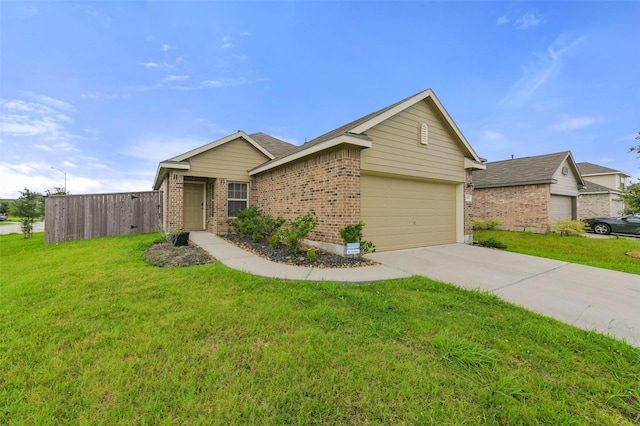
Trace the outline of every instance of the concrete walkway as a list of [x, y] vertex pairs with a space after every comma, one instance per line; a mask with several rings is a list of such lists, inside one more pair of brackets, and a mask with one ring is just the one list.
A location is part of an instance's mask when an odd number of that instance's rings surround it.
[[461, 244], [455, 244], [370, 254], [366, 257], [381, 263], [376, 266], [352, 268], [328, 269], [290, 266], [269, 261], [239, 248], [210, 233], [203, 232], [191, 232], [190, 239], [229, 267], [262, 276], [291, 280], [326, 280], [350, 283], [358, 283], [403, 278], [420, 275], [469, 289], [477, 289], [495, 294], [505, 300], [542, 314], [587, 330], [593, 330], [625, 340], [633, 346], [640, 347], [640, 276], [564, 262]]

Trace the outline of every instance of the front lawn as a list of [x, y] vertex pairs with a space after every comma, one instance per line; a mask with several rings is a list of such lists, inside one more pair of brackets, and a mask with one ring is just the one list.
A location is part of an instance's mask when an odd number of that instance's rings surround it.
[[543, 257], [635, 274], [640, 274], [640, 258], [634, 257], [628, 253], [640, 252], [640, 239], [621, 237], [603, 238], [590, 238], [582, 236], [561, 236], [557, 233], [538, 234], [529, 232], [522, 232], [491, 230], [475, 231], [474, 232], [474, 240], [481, 241], [494, 238], [507, 244], [507, 251]]
[[640, 421], [640, 350], [598, 333], [584, 331], [514, 306], [488, 294], [465, 290], [421, 277], [363, 285], [346, 285], [328, 282], [292, 282], [258, 277], [232, 270], [217, 262], [199, 266], [160, 268], [145, 263], [141, 254], [158, 237], [152, 234], [44, 245], [42, 232], [27, 241], [19, 234], [0, 236], [0, 424], [431, 424], [546, 424], [631, 425]]

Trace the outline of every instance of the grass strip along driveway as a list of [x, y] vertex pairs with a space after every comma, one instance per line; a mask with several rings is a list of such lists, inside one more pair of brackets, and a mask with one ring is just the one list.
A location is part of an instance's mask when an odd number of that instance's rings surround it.
[[158, 268], [144, 262], [142, 254], [158, 235], [132, 236], [44, 245], [42, 233], [23, 241], [19, 235], [0, 235], [0, 424], [359, 424], [634, 424], [640, 420], [640, 351], [612, 338], [566, 325], [503, 302], [495, 296], [462, 289], [421, 277], [363, 285], [346, 285], [328, 282], [291, 282], [258, 277], [230, 269], [219, 263], [187, 267]]
[[562, 236], [558, 233], [537, 234], [530, 232], [518, 232], [494, 230], [475, 230], [474, 235], [474, 240], [481, 241], [494, 238], [507, 244], [507, 251], [553, 259], [563, 261], [625, 272], [640, 275], [640, 259], [630, 254], [634, 253], [640, 254], [640, 239], [623, 237], [599, 238], [589, 238], [582, 236]]

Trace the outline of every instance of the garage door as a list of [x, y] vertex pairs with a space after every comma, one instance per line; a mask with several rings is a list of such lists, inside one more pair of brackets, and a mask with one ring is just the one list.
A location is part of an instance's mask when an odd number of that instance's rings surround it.
[[379, 251], [452, 243], [456, 242], [456, 185], [428, 182], [424, 182], [377, 176], [363, 175], [361, 179], [361, 216], [366, 225], [363, 231], [364, 238], [373, 242]]
[[572, 212], [573, 201], [573, 197], [556, 195], [551, 195], [550, 203], [551, 211], [551, 221], [553, 224], [556, 220], [565, 219], [570, 219], [573, 217]]

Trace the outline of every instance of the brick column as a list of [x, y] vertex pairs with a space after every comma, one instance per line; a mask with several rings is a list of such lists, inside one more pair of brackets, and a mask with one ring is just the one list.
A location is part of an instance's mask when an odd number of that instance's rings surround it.
[[166, 231], [171, 232], [177, 229], [182, 229], [183, 225], [183, 197], [184, 177], [172, 170], [167, 178], [168, 179], [166, 189], [168, 193], [167, 195], [168, 199], [166, 217], [165, 216]]
[[464, 203], [463, 201], [464, 211], [463, 213], [464, 217], [464, 242], [467, 244], [473, 244], [473, 192], [468, 186], [468, 185], [473, 182], [472, 177], [472, 169], [465, 169], [464, 197]]

